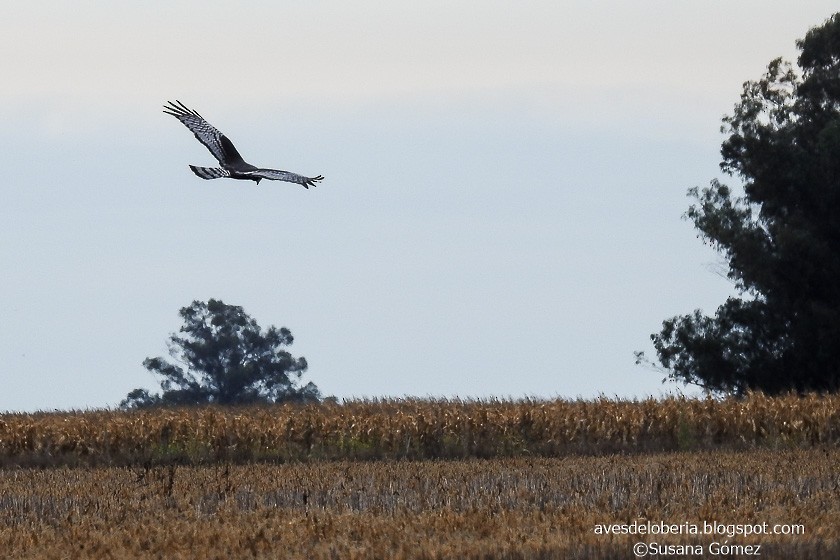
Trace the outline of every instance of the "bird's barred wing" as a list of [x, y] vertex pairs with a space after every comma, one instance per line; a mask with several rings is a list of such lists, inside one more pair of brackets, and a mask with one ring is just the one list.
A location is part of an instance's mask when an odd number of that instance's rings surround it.
[[200, 166], [189, 165], [190, 169], [199, 177], [206, 180], [220, 178], [230, 177], [230, 172], [224, 169], [216, 168], [198, 167]]
[[232, 143], [217, 129], [210, 124], [197, 112], [188, 108], [178, 100], [174, 103], [170, 101], [164, 108], [165, 113], [174, 116], [190, 130], [201, 143], [205, 145], [215, 158], [224, 166], [228, 166], [242, 160]]
[[315, 177], [307, 177], [290, 172], [280, 170], [268, 169], [256, 169], [247, 173], [249, 175], [270, 180], [274, 180], [290, 182], [300, 184], [306, 188], [317, 186], [316, 182], [323, 180], [323, 176], [319, 175]]

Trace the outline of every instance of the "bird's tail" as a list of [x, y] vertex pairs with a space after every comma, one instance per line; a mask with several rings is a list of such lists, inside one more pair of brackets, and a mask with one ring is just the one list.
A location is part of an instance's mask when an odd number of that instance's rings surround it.
[[190, 169], [200, 178], [208, 180], [212, 179], [229, 177], [230, 175], [228, 171], [224, 169], [218, 168], [211, 168], [201, 167], [190, 165]]

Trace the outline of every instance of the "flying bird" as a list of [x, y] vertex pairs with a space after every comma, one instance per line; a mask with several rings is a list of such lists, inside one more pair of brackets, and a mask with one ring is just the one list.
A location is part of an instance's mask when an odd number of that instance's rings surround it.
[[316, 186], [316, 182], [323, 180], [324, 176], [308, 177], [286, 171], [256, 167], [244, 161], [232, 142], [223, 134], [209, 123], [197, 112], [188, 108], [178, 100], [164, 105], [164, 113], [174, 116], [185, 125], [219, 162], [222, 168], [212, 168], [189, 165], [190, 169], [199, 177], [203, 179], [229, 178], [255, 181], [258, 185], [261, 179], [284, 181], [300, 184], [307, 189], [311, 186]]

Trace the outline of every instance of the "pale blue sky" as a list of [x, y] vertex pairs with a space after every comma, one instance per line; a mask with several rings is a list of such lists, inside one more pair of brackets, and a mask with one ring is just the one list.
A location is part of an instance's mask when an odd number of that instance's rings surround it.
[[[4, 171], [0, 187], [0, 411], [115, 406], [133, 387], [157, 387], [140, 362], [147, 356], [165, 355], [167, 335], [181, 326], [177, 310], [195, 299], [219, 298], [242, 306], [263, 325], [288, 326], [296, 337], [291, 353], [308, 358], [310, 379], [330, 396], [570, 397], [659, 395], [682, 388], [660, 383], [661, 375], [633, 365], [633, 350], [651, 350], [648, 337], [667, 317], [701, 308], [711, 313], [733, 288], [715, 272], [721, 261], [681, 218], [689, 203], [684, 192], [719, 175], [720, 119], [738, 99], [743, 80], [758, 78], [774, 56], [796, 57], [795, 40], [833, 13], [834, 2], [554, 2], [426, 2], [407, 7], [390, 2], [349, 3], [329, 0], [305, 3], [141, 2], [32, 2], [0, 7], [0, 162]], [[177, 97], [231, 137], [248, 162], [327, 178], [316, 190], [283, 183], [200, 180], [186, 164], [212, 165], [212, 157], [180, 123], [161, 112], [163, 102]]]

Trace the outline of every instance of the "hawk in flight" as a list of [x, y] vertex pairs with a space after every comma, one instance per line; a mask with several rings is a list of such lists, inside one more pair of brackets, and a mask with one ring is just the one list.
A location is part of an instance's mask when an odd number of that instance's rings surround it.
[[218, 161], [222, 168], [209, 168], [190, 165], [190, 169], [199, 177], [207, 180], [226, 177], [235, 179], [252, 180], [258, 184], [261, 179], [285, 181], [300, 184], [307, 189], [311, 186], [316, 186], [316, 182], [323, 180], [323, 176], [307, 177], [286, 171], [271, 169], [259, 168], [245, 162], [232, 143], [227, 137], [209, 123], [197, 112], [188, 108], [177, 99], [175, 103], [169, 102], [164, 107], [164, 112], [175, 117], [184, 124]]

